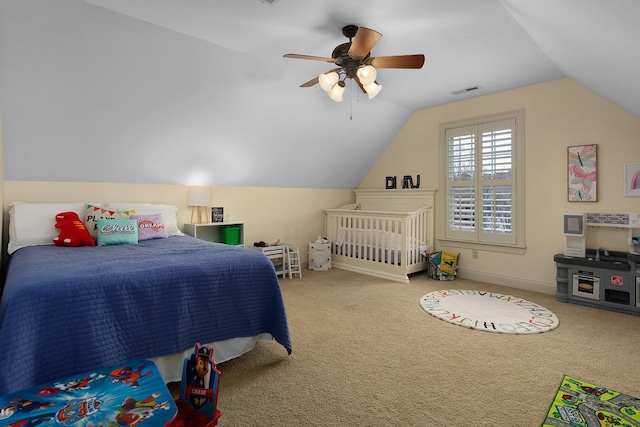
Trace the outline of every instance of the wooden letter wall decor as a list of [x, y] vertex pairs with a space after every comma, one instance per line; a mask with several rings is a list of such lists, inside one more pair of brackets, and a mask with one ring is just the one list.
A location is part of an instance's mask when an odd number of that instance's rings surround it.
[[[420, 175], [416, 175], [416, 183], [414, 184], [412, 177], [409, 175], [404, 175], [402, 182], [402, 189], [413, 188], [419, 188], [420, 184]], [[386, 189], [397, 189], [397, 177], [393, 176], [386, 176]]]
[[396, 177], [387, 176], [386, 179], [386, 189], [395, 189], [396, 187]]

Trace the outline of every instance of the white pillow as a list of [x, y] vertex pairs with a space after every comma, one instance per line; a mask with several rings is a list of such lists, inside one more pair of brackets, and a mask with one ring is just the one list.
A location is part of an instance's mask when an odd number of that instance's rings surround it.
[[112, 207], [109, 207], [103, 204], [95, 204], [87, 203], [85, 206], [85, 211], [81, 219], [87, 228], [91, 236], [96, 240], [98, 233], [98, 223], [99, 219], [129, 219], [130, 215], [136, 212], [133, 210], [126, 210], [116, 209]]
[[107, 206], [116, 209], [135, 210], [135, 215], [144, 215], [161, 213], [163, 216], [165, 226], [168, 236], [180, 236], [184, 235], [179, 229], [177, 223], [177, 217], [176, 212], [178, 211], [178, 207], [170, 205], [143, 203], [108, 203]]
[[58, 235], [60, 230], [55, 228], [56, 221], [55, 217], [58, 213], [65, 212], [76, 212], [81, 219], [84, 214], [84, 209], [85, 203], [81, 202], [75, 203], [35, 203], [13, 202], [9, 208], [9, 241], [7, 251], [10, 254], [23, 247], [38, 245], [53, 245], [52, 239]]

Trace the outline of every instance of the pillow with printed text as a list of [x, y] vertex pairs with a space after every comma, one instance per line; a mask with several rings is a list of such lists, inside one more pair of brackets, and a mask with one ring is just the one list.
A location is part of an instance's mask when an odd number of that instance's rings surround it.
[[130, 215], [137, 212], [134, 210], [127, 210], [111, 208], [100, 204], [87, 204], [85, 209], [84, 222], [90, 234], [95, 238], [97, 237], [98, 225], [98, 221], [101, 219], [111, 220], [122, 219], [129, 219]]
[[138, 224], [136, 219], [110, 219], [100, 218], [97, 222], [97, 246], [128, 244], [138, 244]]
[[168, 236], [167, 230], [164, 223], [163, 215], [159, 213], [160, 214], [149, 214], [145, 215], [141, 214], [140, 215], [136, 214], [130, 216], [130, 219], [133, 219], [137, 220], [138, 232], [138, 240], [140, 241], [158, 238], [167, 238]]
[[140, 203], [114, 203], [110, 202], [106, 205], [111, 209], [133, 210], [132, 214], [156, 214], [160, 213], [163, 215], [164, 223], [168, 236], [181, 236], [184, 234], [178, 229], [177, 218], [178, 206], [160, 204]]

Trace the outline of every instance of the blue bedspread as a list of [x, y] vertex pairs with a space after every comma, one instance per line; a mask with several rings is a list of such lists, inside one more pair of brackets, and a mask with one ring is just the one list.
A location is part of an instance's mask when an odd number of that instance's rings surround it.
[[268, 333], [290, 353], [292, 349], [283, 299], [273, 265], [263, 254], [252, 249], [205, 242], [187, 235], [142, 241], [137, 245], [122, 245], [72, 248], [52, 246], [36, 246], [20, 249], [10, 257], [0, 309], [0, 395], [74, 374], [116, 364], [122, 361], [175, 354], [191, 347], [197, 342], [211, 342]]

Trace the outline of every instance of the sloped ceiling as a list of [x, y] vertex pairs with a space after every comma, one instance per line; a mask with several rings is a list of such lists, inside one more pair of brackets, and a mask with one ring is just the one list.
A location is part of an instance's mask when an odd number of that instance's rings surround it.
[[[277, 0], [271, 4], [258, 0], [20, 0], [0, 0], [0, 96], [6, 179], [31, 180], [163, 183], [322, 188], [355, 188], [415, 110], [568, 76], [640, 118], [640, 59], [636, 46], [640, 32], [634, 21], [640, 14], [640, 3], [635, 0], [535, 0], [410, 0], [388, 1], [324, 0]], [[382, 92], [372, 101], [348, 84], [344, 102], [334, 104], [319, 87], [301, 88], [297, 86], [332, 67], [328, 63], [281, 58], [286, 52], [329, 57], [334, 47], [347, 41], [340, 31], [347, 24], [370, 27], [385, 35], [372, 51], [375, 56], [425, 53], [427, 62], [421, 70], [378, 70]], [[73, 167], [59, 167], [73, 153]], [[463, 90], [475, 86], [481, 89], [469, 92]]]

